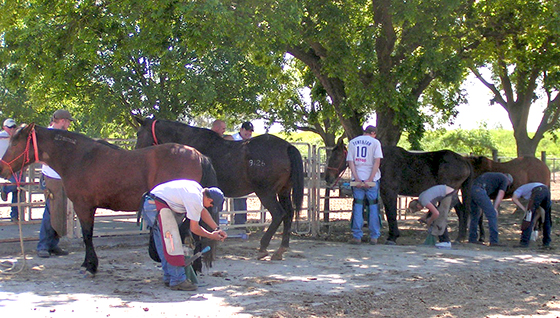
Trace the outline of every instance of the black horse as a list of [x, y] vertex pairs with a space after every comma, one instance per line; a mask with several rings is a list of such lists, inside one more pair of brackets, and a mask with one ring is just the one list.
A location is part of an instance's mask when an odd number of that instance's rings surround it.
[[[470, 189], [473, 179], [472, 165], [460, 155], [448, 150], [444, 150], [433, 152], [409, 152], [399, 147], [393, 146], [382, 147], [384, 157], [381, 161], [380, 172], [381, 170], [380, 193], [389, 225], [388, 244], [395, 243], [400, 234], [397, 222], [397, 195], [417, 196], [423, 191], [435, 185], [444, 184], [457, 189], [461, 189], [464, 203], [455, 205], [459, 220], [459, 232], [457, 240], [465, 240], [468, 221], [468, 206], [470, 206]], [[340, 141], [332, 151], [325, 174], [325, 180], [329, 185], [335, 182], [342, 171], [346, 170], [346, 146]]]
[[231, 141], [225, 140], [209, 129], [193, 127], [176, 121], [145, 119], [135, 118], [140, 125], [138, 132], [136, 148], [140, 148], [158, 144], [174, 142], [191, 146], [210, 158], [216, 172], [219, 186], [227, 197], [237, 197], [246, 195], [254, 192], [272, 215], [272, 222], [261, 240], [258, 258], [262, 258], [268, 255], [267, 248], [272, 237], [282, 221], [284, 226], [281, 247], [273, 254], [272, 259], [281, 260], [283, 254], [289, 247], [289, 241], [294, 210], [293, 203], [297, 212], [301, 210], [304, 191], [304, 175], [302, 158], [298, 149], [286, 141], [273, 135], [266, 134], [258, 136], [247, 141]]

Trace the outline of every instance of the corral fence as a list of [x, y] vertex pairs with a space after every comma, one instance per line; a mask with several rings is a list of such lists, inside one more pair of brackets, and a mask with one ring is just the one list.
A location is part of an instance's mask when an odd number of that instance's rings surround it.
[[[328, 233], [329, 229], [329, 222], [336, 220], [349, 220], [352, 212], [352, 194], [347, 184], [351, 178], [347, 170], [333, 189], [327, 189], [323, 178], [329, 149], [306, 143], [293, 143], [301, 152], [304, 162], [305, 180], [304, 201], [303, 206], [298, 218], [293, 224], [293, 231], [302, 234], [318, 235]], [[220, 214], [220, 224], [226, 228], [231, 237], [238, 237], [245, 238], [247, 233], [258, 230], [269, 225], [271, 218], [256, 196], [252, 194], [247, 196], [248, 206], [247, 211], [234, 211], [233, 198], [227, 198], [224, 205], [224, 209]], [[39, 184], [41, 165], [33, 164], [27, 169], [20, 189], [19, 216], [22, 224], [34, 228], [36, 232], [23, 239], [27, 240], [36, 240], [44, 209], [44, 196]], [[136, 225], [136, 212], [112, 211], [97, 209], [94, 232], [94, 236], [106, 236], [145, 233], [146, 229], [141, 225]], [[71, 202], [68, 203], [68, 237], [73, 238], [81, 237], [81, 230], [73, 209]], [[8, 202], [0, 202], [0, 229], [18, 224], [10, 221], [10, 210], [13, 205], [8, 198]], [[543, 152], [541, 159], [546, 162], [552, 172], [551, 179], [556, 182], [555, 176], [560, 168], [559, 158], [547, 158]], [[398, 197], [398, 219], [406, 218], [405, 209], [412, 197]], [[133, 148], [135, 140], [118, 139], [109, 141], [129, 150]], [[248, 221], [244, 224], [233, 224], [234, 214], [248, 214]], [[0, 242], [13, 241], [17, 238], [1, 235]], [[513, 158], [497, 157], [493, 160], [506, 161]], [[5, 179], [3, 185], [9, 184]]]

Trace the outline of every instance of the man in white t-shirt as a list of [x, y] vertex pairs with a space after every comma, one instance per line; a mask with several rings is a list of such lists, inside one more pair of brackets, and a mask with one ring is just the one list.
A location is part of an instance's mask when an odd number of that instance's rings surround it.
[[371, 125], [366, 127], [363, 135], [356, 137], [349, 142], [348, 147], [347, 161], [352, 174], [352, 180], [358, 184], [352, 187], [354, 196], [352, 219], [352, 230], [353, 236], [349, 243], [354, 244], [360, 244], [362, 240], [363, 234], [362, 228], [364, 223], [363, 214], [364, 202], [366, 198], [369, 205], [369, 216], [368, 225], [370, 233], [369, 244], [376, 244], [380, 234], [380, 223], [378, 207], [379, 186], [379, 182], [381, 175], [379, 168], [381, 159], [383, 156], [380, 142], [376, 138], [376, 127]]
[[[11, 137], [16, 131], [17, 126], [15, 120], [11, 118], [7, 118], [3, 123], [3, 129], [0, 133], [0, 158], [2, 158], [6, 151], [9, 146], [9, 142]], [[10, 215], [11, 221], [19, 221], [19, 214], [17, 203], [19, 192], [16, 185], [10, 185], [6, 186], [2, 186], [0, 189], [2, 201], [7, 201], [7, 195], [12, 192], [12, 204], [11, 211]], [[19, 179], [23, 172], [22, 170], [15, 175], [11, 175], [8, 180], [11, 184], [16, 182], [16, 175]]]
[[[58, 245], [61, 236], [66, 235], [66, 225], [67, 199], [61, 179], [57, 172], [47, 165], [43, 165], [42, 168], [45, 184], [45, 208], [42, 220], [37, 248], [37, 256], [43, 258], [47, 258], [53, 255], [59, 256], [64, 255], [68, 255], [68, 252], [62, 249]], [[67, 130], [74, 119], [67, 110], [61, 109], [54, 112], [49, 129], [56, 129]]]
[[[164, 283], [173, 290], [193, 291], [198, 287], [188, 280], [185, 271], [184, 262], [176, 262], [172, 255], [168, 253], [170, 249], [174, 249], [173, 242], [179, 234], [178, 225], [185, 216], [189, 221], [189, 227], [191, 232], [196, 235], [218, 241], [224, 241], [227, 236], [226, 232], [220, 229], [213, 219], [207, 208], [223, 203], [223, 193], [217, 188], [203, 188], [195, 181], [183, 179], [178, 179], [159, 184], [151, 190], [143, 204], [143, 215], [152, 231], [152, 235], [162, 266]], [[173, 213], [169, 216], [169, 212], [158, 212], [156, 199], [165, 203]], [[214, 230], [208, 231], [199, 225], [200, 219]], [[179, 251], [179, 260], [184, 261], [183, 252]]]

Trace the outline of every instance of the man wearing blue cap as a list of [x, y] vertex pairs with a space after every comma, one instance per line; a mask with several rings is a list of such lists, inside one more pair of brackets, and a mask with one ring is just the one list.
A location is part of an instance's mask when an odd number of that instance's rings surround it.
[[[214, 206], [219, 207], [223, 202], [223, 194], [221, 190], [215, 187], [211, 188], [204, 188], [194, 180], [178, 179], [159, 184], [151, 190], [144, 201], [143, 212], [144, 217], [152, 231], [152, 235], [162, 266], [164, 284], [168, 286], [173, 290], [192, 291], [198, 287], [188, 280], [185, 271], [184, 255], [178, 225], [185, 216], [189, 221], [190, 231], [194, 234], [217, 241], [224, 241], [227, 236], [226, 232], [220, 229], [207, 209]], [[214, 230], [209, 232], [199, 224], [200, 219]]]

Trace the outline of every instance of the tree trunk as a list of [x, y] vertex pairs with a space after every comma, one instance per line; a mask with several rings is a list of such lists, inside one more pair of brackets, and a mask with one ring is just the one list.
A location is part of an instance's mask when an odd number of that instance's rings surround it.
[[395, 111], [387, 107], [382, 111], [377, 111], [377, 138], [383, 146], [396, 146], [400, 138], [402, 133], [402, 129], [394, 124]]

